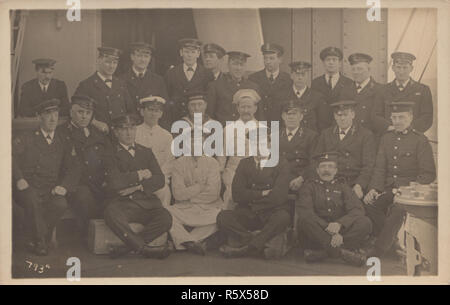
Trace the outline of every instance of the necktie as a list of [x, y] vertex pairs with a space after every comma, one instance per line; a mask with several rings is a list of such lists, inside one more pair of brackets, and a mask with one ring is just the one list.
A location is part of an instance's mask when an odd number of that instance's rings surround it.
[[83, 130], [85, 137], [89, 137], [90, 133], [88, 128], [83, 128]]
[[398, 87], [399, 90], [402, 91], [403, 91], [404, 87], [401, 83]]
[[47, 91], [47, 86], [43, 86], [43, 92], [46, 93]]
[[189, 81], [192, 79], [194, 71], [192, 67], [188, 67], [186, 72], [186, 76]]
[[144, 76], [144, 73], [142, 72], [138, 74], [138, 76], [141, 80]]
[[341, 140], [344, 138], [346, 134], [345, 131], [341, 130], [343, 131], [340, 131], [339, 135]]
[[288, 141], [292, 141], [291, 140], [294, 134], [291, 132], [289, 132], [287, 136], [288, 137]]
[[274, 82], [274, 78], [273, 73], [271, 73], [269, 79], [269, 80], [272, 84]]
[[134, 158], [135, 154], [135, 147], [133, 146], [129, 146], [128, 149], [129, 152]]
[[52, 143], [52, 139], [49, 134], [46, 136], [46, 139], [49, 145], [50, 144]]
[[112, 80], [110, 79], [105, 79], [105, 83], [107, 86], [111, 88], [112, 86]]
[[188, 67], [187, 71], [190, 72], [194, 72], [193, 68], [192, 67]]
[[296, 91], [296, 95], [299, 99], [301, 96], [300, 91]]
[[328, 77], [328, 85], [330, 89], [333, 89], [332, 82], [332, 77], [330, 74]]

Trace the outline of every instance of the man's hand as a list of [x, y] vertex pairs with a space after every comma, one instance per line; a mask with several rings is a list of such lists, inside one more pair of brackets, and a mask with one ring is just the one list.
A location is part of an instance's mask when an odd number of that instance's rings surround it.
[[326, 231], [331, 235], [333, 235], [338, 234], [341, 228], [341, 224], [340, 224], [336, 222], [331, 222], [325, 230]]
[[366, 195], [363, 200], [365, 204], [373, 204], [373, 203], [376, 199], [378, 197], [378, 193], [375, 189], [371, 189]]
[[119, 195], [123, 196], [127, 196], [139, 190], [141, 190], [142, 192], [143, 188], [142, 185], [137, 185], [135, 186], [134, 186], [124, 189], [120, 191], [119, 190]]
[[103, 133], [108, 134], [109, 132], [109, 128], [107, 124], [103, 122], [99, 121], [95, 119], [93, 119], [91, 123], [96, 128]]
[[51, 191], [52, 195], [56, 195], [65, 196], [67, 194], [67, 190], [63, 187], [61, 186], [57, 186]]
[[301, 176], [299, 176], [291, 181], [289, 186], [290, 190], [296, 191], [299, 190], [302, 185], [304, 181], [303, 177]]
[[331, 247], [335, 248], [340, 247], [343, 243], [343, 239], [342, 235], [338, 234], [336, 234], [332, 236], [330, 246], [331, 244]]
[[353, 187], [353, 190], [356, 195], [359, 199], [362, 199], [364, 195], [363, 192], [362, 188], [359, 184], [355, 184]]
[[153, 176], [152, 175], [151, 171], [147, 169], [142, 169], [144, 170], [138, 170], [137, 172], [139, 180], [140, 181], [147, 179], [149, 179]]
[[17, 189], [20, 191], [22, 191], [28, 188], [29, 186], [29, 185], [26, 180], [22, 178], [17, 181]]
[[263, 190], [262, 192], [262, 196], [265, 197], [269, 195], [272, 190]]

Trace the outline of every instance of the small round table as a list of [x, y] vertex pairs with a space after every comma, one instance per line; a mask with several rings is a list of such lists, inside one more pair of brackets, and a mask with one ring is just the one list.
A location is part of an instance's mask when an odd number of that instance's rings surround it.
[[406, 258], [407, 275], [437, 275], [438, 265], [438, 238], [437, 225], [438, 205], [437, 201], [426, 200], [417, 198], [403, 197], [397, 194], [394, 198], [394, 202], [404, 207], [407, 213], [405, 228]]

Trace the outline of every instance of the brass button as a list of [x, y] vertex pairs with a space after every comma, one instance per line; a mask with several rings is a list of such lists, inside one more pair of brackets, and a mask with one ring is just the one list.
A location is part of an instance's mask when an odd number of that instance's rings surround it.
[[396, 160], [397, 158], [397, 156], [394, 156], [393, 159]]
[[328, 209], [328, 212], [331, 212], [331, 209]]

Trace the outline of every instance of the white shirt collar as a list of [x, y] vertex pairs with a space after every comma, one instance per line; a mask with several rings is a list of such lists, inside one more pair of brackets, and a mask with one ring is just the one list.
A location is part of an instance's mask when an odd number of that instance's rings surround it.
[[128, 146], [124, 144], [119, 142], [119, 143], [124, 149], [128, 151], [128, 150], [130, 146], [134, 146], [135, 148], [135, 143], [133, 143], [133, 144]]
[[51, 135], [50, 136], [53, 141], [54, 137], [55, 131], [53, 131], [49, 133], [45, 132], [41, 127], [41, 131], [45, 139], [47, 136], [47, 135]]
[[278, 76], [280, 72], [279, 68], [278, 70], [273, 72], [269, 72], [268, 70], [265, 70], [267, 78], [270, 78], [271, 73], [272, 74], [274, 79], [276, 79]]
[[298, 92], [300, 93], [300, 97], [303, 96], [303, 95], [307, 88], [307, 86], [305, 86], [302, 90], [298, 90], [295, 86], [296, 85], [293, 85], [293, 89], [295, 94], [297, 95], [297, 91]]
[[38, 81], [38, 82], [40, 86], [41, 90], [48, 89], [50, 81], [49, 83], [45, 85]]
[[369, 77], [360, 84], [358, 85], [362, 88], [360, 90], [364, 89], [365, 86], [369, 83], [371, 78]]
[[347, 129], [343, 130], [341, 128], [337, 128], [339, 129], [339, 133], [342, 131], [346, 132], [344, 133], [347, 134], [349, 130], [350, 130], [352, 126], [348, 127]]
[[112, 80], [112, 76], [109, 78], [108, 78], [104, 76], [99, 72], [97, 70], [97, 75], [105, 82], [106, 79], [108, 79]]
[[136, 77], [140, 76], [138, 75], [142, 73], [145, 75], [145, 74], [147, 70], [146, 68], [144, 71], [140, 72], [136, 70], [134, 66], [132, 66], [132, 69], [136, 76]]
[[213, 73], [215, 81], [220, 75], [221, 71], [220, 70], [215, 73]]
[[296, 134], [299, 128], [299, 125], [298, 127], [291, 131], [288, 130], [290, 129], [286, 128], [286, 135], [290, 134], [288, 133], [291, 132], [294, 136]]
[[331, 75], [332, 79], [332, 81], [336, 81], [336, 83], [340, 76], [340, 73], [338, 72], [334, 74], [333, 75], [329, 74], [330, 73], [325, 73], [325, 77], [328, 82], [328, 79], [330, 76]]
[[408, 80], [407, 80], [403, 83], [402, 84], [399, 80], [395, 79], [396, 85], [398, 86], [403, 85], [403, 87], [406, 87], [410, 80], [408, 77]]
[[[187, 66], [184, 62], [183, 65], [183, 69], [186, 74], [187, 72], [187, 71], [189, 67], [190, 66]], [[197, 63], [193, 63], [195, 64], [192, 66], [192, 68], [194, 71], [195, 72], [197, 67]]]

